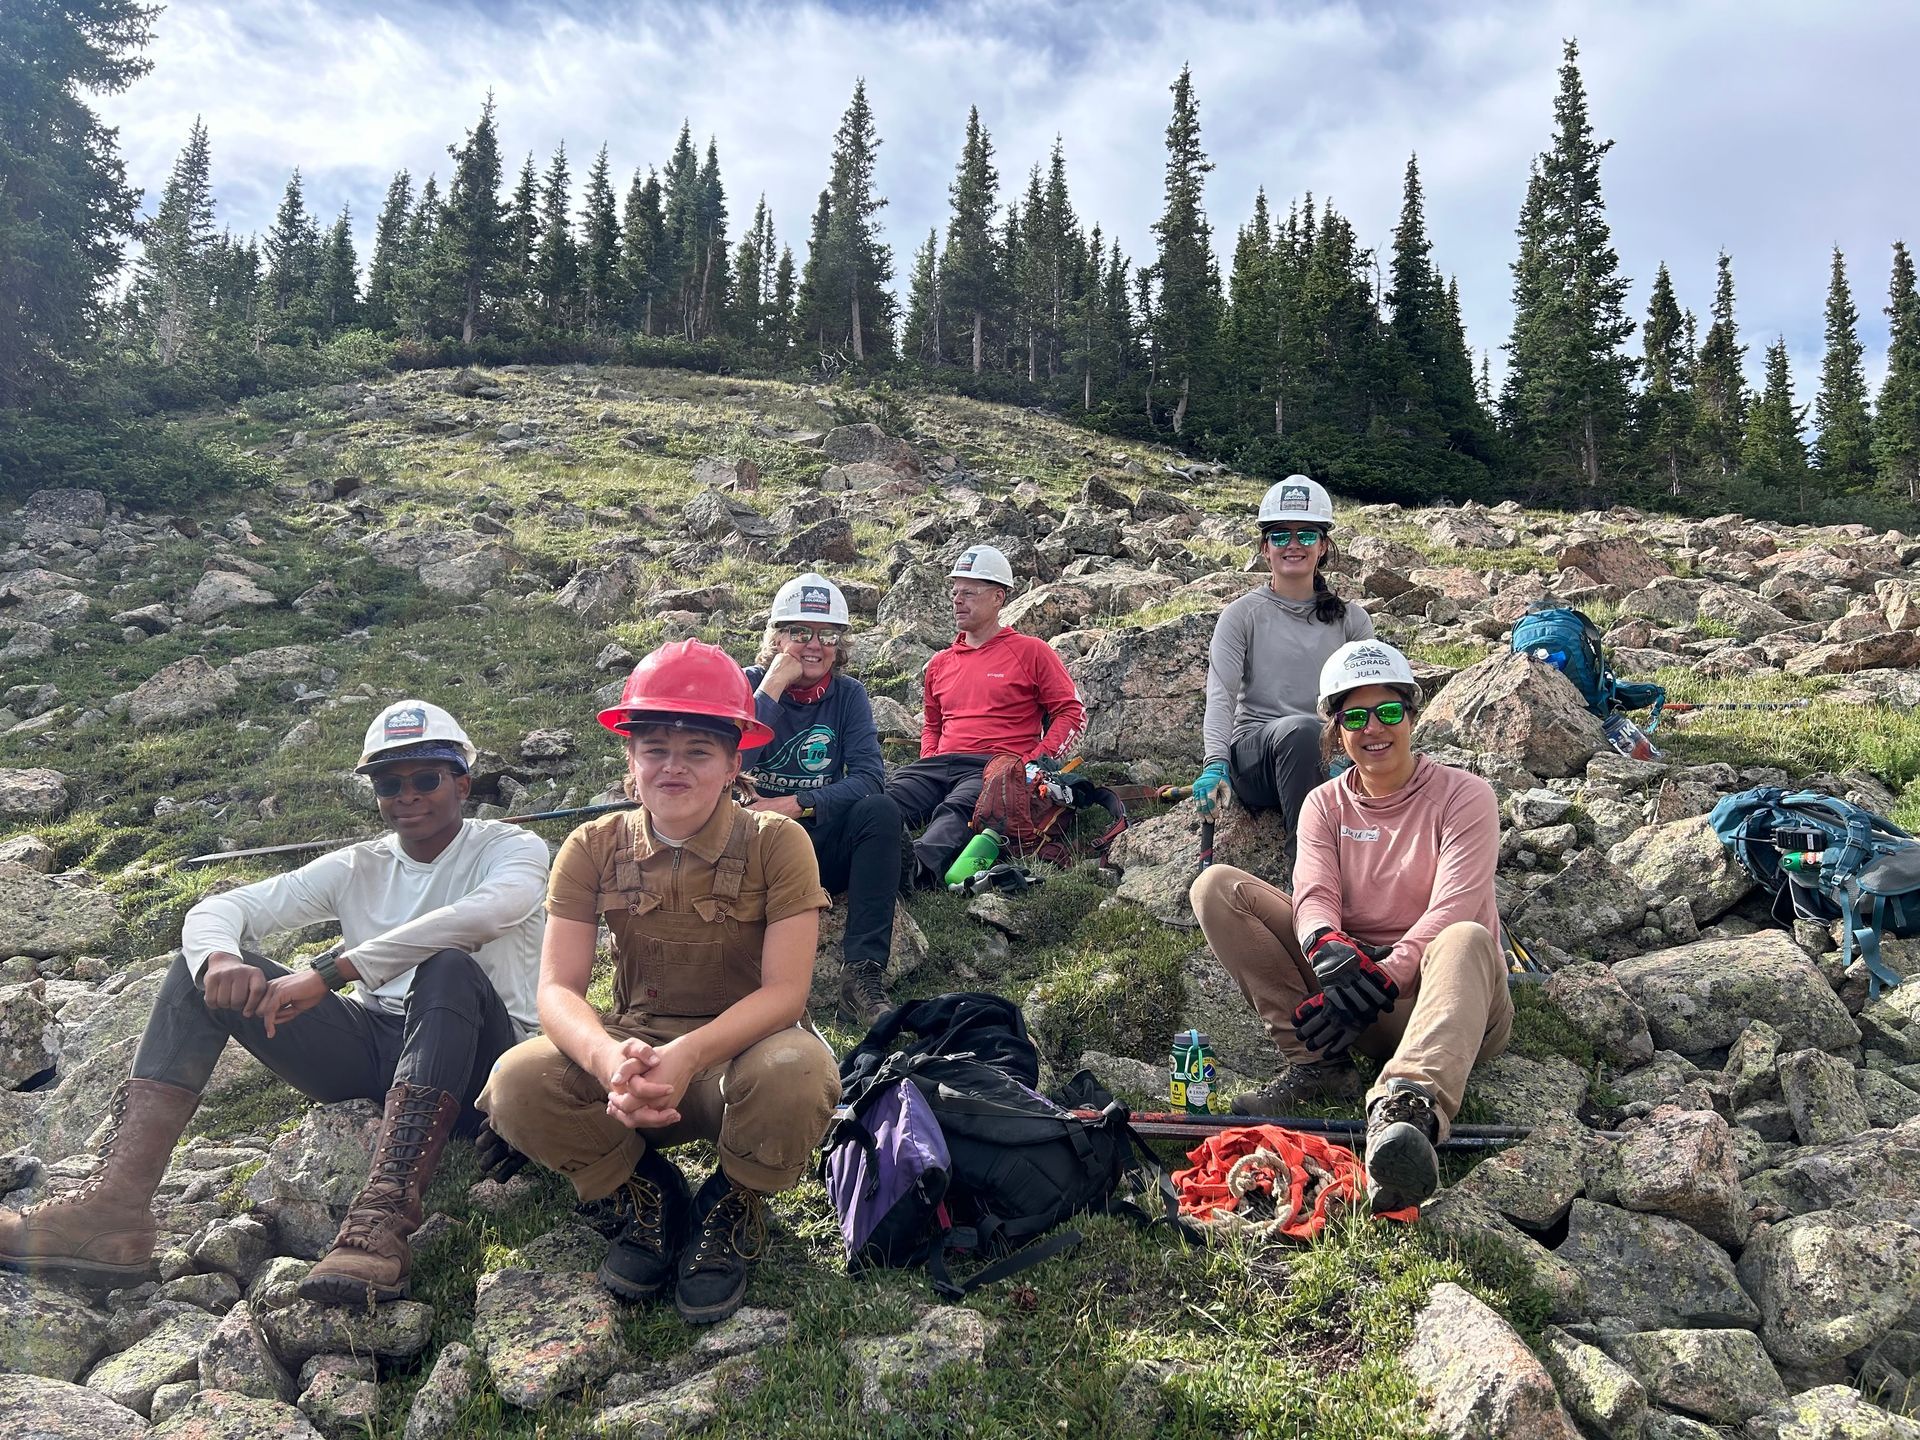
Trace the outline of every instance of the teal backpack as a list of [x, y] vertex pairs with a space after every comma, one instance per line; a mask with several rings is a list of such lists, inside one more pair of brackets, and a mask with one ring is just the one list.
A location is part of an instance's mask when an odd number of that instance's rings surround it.
[[1710, 815], [1718, 839], [1747, 874], [1771, 897], [1773, 919], [1789, 926], [1796, 918], [1844, 925], [1842, 964], [1850, 964], [1856, 950], [1868, 968], [1870, 996], [1902, 982], [1881, 956], [1879, 937], [1883, 931], [1905, 939], [1920, 934], [1920, 841], [1884, 817], [1844, 800], [1814, 791], [1787, 792], [1778, 787], [1758, 787], [1721, 799]]
[[1511, 649], [1560, 669], [1582, 694], [1590, 710], [1603, 721], [1616, 710], [1653, 710], [1642, 728], [1649, 733], [1656, 728], [1667, 696], [1663, 686], [1651, 683], [1622, 682], [1607, 668], [1600, 630], [1580, 610], [1539, 602], [1514, 624]]

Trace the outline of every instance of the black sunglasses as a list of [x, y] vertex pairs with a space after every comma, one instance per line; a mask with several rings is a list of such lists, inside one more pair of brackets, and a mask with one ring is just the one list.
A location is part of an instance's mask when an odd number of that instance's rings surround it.
[[417, 794], [425, 795], [436, 791], [444, 780], [449, 780], [453, 778], [448, 772], [436, 770], [404, 774], [388, 774], [375, 776], [372, 781], [374, 792], [380, 798], [394, 798], [400, 795], [404, 789], [410, 787]]

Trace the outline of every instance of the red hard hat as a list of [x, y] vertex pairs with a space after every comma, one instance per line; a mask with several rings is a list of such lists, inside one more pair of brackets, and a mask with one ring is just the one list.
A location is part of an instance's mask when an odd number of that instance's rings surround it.
[[691, 638], [663, 645], [641, 659], [629, 675], [618, 703], [598, 713], [601, 725], [624, 735], [637, 719], [654, 715], [704, 717], [727, 722], [740, 730], [739, 749], [759, 748], [773, 739], [773, 731], [756, 718], [752, 687], [740, 666], [720, 648]]

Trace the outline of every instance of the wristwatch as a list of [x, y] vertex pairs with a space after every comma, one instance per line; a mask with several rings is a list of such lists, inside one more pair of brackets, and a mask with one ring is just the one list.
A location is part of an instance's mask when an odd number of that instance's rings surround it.
[[808, 805], [801, 805], [798, 818], [802, 820], [806, 820], [814, 818], [815, 812], [815, 807]]
[[310, 964], [313, 971], [319, 974], [327, 988], [332, 991], [341, 990], [351, 983], [339, 970], [336, 961], [340, 952], [329, 950], [313, 958]]

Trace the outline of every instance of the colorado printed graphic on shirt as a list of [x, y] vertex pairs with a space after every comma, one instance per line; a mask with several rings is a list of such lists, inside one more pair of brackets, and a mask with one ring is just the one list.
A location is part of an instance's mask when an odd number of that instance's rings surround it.
[[389, 744], [400, 741], [420, 739], [424, 734], [426, 719], [424, 709], [420, 707], [407, 707], [392, 711], [387, 717], [384, 724], [385, 739]]
[[825, 724], [815, 724], [799, 732], [756, 762], [751, 773], [757, 787], [766, 794], [791, 794], [799, 791], [823, 787], [831, 781], [828, 772], [833, 767], [835, 731]]

